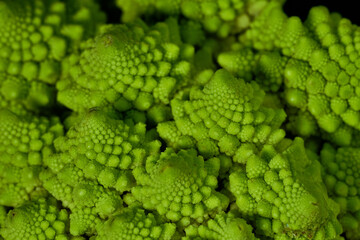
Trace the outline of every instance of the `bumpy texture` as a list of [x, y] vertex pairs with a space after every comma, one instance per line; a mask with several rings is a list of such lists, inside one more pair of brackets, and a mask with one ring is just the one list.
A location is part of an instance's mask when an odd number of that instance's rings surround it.
[[94, 110], [81, 116], [81, 121], [72, 126], [66, 134], [66, 136], [57, 138], [54, 143], [56, 149], [59, 154], [54, 161], [49, 160], [49, 166], [53, 169], [57, 169], [69, 163], [75, 165], [83, 171], [86, 178], [96, 180], [103, 186], [107, 188], [113, 188], [120, 192], [129, 191], [135, 183], [131, 170], [144, 165], [146, 157], [153, 152], [157, 152], [160, 146], [160, 142], [156, 140], [151, 142], [146, 136], [146, 126], [142, 123], [135, 124], [130, 120], [121, 120], [115, 119], [103, 112]]
[[160, 214], [172, 221], [181, 221], [181, 225], [185, 226], [191, 223], [194, 219], [200, 222], [210, 214], [221, 210], [225, 210], [229, 202], [228, 198], [215, 190], [218, 183], [217, 178], [220, 166], [220, 160], [215, 157], [204, 162], [203, 157], [197, 155], [196, 150], [181, 150], [176, 154], [172, 149], [168, 148], [158, 156], [154, 155], [147, 158], [145, 168], [138, 168], [134, 170], [134, 175], [138, 185], [132, 189], [133, 196], [142, 203], [145, 209], [155, 210]]
[[98, 25], [105, 22], [105, 15], [99, 10], [99, 6], [92, 0], [58, 1], [60, 0], [31, 0], [27, 1], [15, 0], [1, 0], [0, 5], [0, 100], [0, 108], [6, 107], [18, 114], [24, 115], [28, 114], [28, 111], [35, 112], [41, 111], [43, 107], [51, 107], [55, 99], [55, 89], [49, 85], [53, 84], [59, 79], [61, 72], [61, 61], [72, 51], [79, 47], [80, 42], [94, 35]]
[[[40, 176], [40, 178], [43, 182], [43, 187], [53, 196], [58, 200], [61, 201], [63, 206], [68, 208], [71, 210], [70, 219], [70, 233], [75, 236], [86, 234], [90, 235], [95, 233], [95, 228], [102, 220], [110, 216], [115, 212], [122, 208], [122, 200], [119, 194], [115, 190], [107, 189], [95, 181], [86, 179], [82, 170], [70, 163], [59, 169], [54, 169], [43, 171]], [[53, 161], [52, 165], [56, 165], [55, 161], [58, 159], [55, 156], [48, 160]]]
[[286, 116], [282, 109], [274, 109], [261, 106], [265, 94], [255, 82], [247, 83], [244, 80], [233, 77], [230, 73], [225, 70], [218, 70], [204, 87], [195, 87], [190, 90], [189, 99], [174, 99], [171, 103], [172, 112], [174, 117], [175, 123], [171, 122], [160, 123], [158, 126], [158, 131], [161, 137], [165, 139], [169, 145], [177, 147], [190, 147], [195, 144], [198, 148], [200, 153], [206, 156], [211, 156], [216, 155], [221, 152], [231, 156], [242, 154], [238, 151], [241, 143], [267, 144], [276, 144], [283, 138], [285, 134], [283, 130], [279, 128]]
[[[70, 217], [71, 221], [70, 230], [73, 235], [80, 235], [86, 232], [93, 232], [99, 218], [106, 218], [119, 209], [122, 205], [120, 194], [125, 191], [129, 191], [136, 183], [131, 170], [144, 165], [145, 157], [158, 150], [161, 144], [157, 141], [146, 141], [144, 123], [133, 124], [131, 120], [126, 122], [112, 118], [104, 112], [93, 110], [81, 116], [81, 120], [72, 126], [64, 137], [60, 137], [55, 140], [55, 146], [57, 153], [47, 158], [45, 162], [51, 171], [43, 172], [42, 179], [47, 190], [58, 199], [62, 201], [64, 205], [72, 210]], [[69, 189], [64, 193], [63, 188]], [[84, 211], [83, 207], [89, 210]]]
[[129, 0], [116, 0], [117, 5], [122, 9], [124, 13], [121, 19], [125, 22], [128, 22], [143, 14], [148, 15], [178, 15], [180, 14], [189, 19], [200, 22], [205, 30], [211, 33], [215, 33], [220, 37], [226, 37], [231, 34], [237, 33], [246, 28], [251, 20], [256, 16], [271, 2], [283, 3], [285, 1], [279, 0], [220, 0], [176, 0], [172, 1], [162, 0], [147, 0], [143, 1], [137, 0], [133, 1]]
[[358, 135], [360, 116], [360, 103], [358, 94], [359, 88], [358, 50], [357, 49], [359, 30], [358, 26], [352, 24], [348, 19], [342, 18], [337, 14], [330, 14], [325, 7], [316, 7], [312, 8], [307, 19], [303, 24], [297, 16], [288, 18], [279, 6], [267, 7], [253, 23], [249, 30], [239, 38], [241, 43], [259, 50], [280, 51], [284, 56], [291, 57], [283, 69], [283, 75], [285, 87], [285, 99], [289, 105], [311, 113], [316, 120], [319, 127], [327, 133], [336, 144], [345, 145], [350, 145], [353, 136]]
[[28, 81], [35, 80], [39, 80], [43, 82], [53, 84], [59, 76], [60, 72], [60, 62], [69, 52], [74, 47], [82, 40], [94, 34], [96, 28], [96, 24], [103, 22], [105, 17], [99, 10], [97, 5], [93, 1], [89, 0], [81, 1], [82, 0], [60, 2], [59, 0], [31, 0], [27, 1], [15, 0], [2, 0], [0, 3], [0, 9], [1, 13], [0, 22], [1, 29], [0, 34], [0, 50], [1, 54], [0, 59], [0, 71], [13, 75], [25, 77]]
[[285, 148], [285, 150], [276, 150], [273, 146], [265, 145], [261, 152], [257, 154], [249, 155], [245, 167], [241, 167], [229, 175], [229, 185], [230, 191], [236, 196], [236, 203], [240, 212], [250, 217], [255, 217], [257, 226], [256, 230], [259, 234], [278, 239], [318, 239], [338, 239], [341, 232], [341, 228], [340, 223], [335, 219], [338, 212], [337, 206], [332, 200], [328, 198], [326, 190], [321, 178], [321, 167], [318, 161], [308, 159], [305, 150], [302, 139], [296, 138], [292, 143], [287, 141], [283, 142], [278, 148]]
[[324, 176], [324, 180], [330, 195], [340, 206], [340, 222], [342, 223], [348, 239], [356, 239], [360, 238], [359, 227], [360, 229], [360, 194], [359, 190], [360, 182], [360, 148], [354, 148], [346, 147], [337, 149], [326, 143], [321, 151], [321, 163], [323, 164], [325, 171]]
[[216, 215], [214, 219], [208, 220], [206, 223], [199, 226], [191, 226], [186, 229], [186, 236], [183, 240], [199, 240], [203, 239], [216, 240], [220, 240], [224, 239], [229, 240], [255, 240], [257, 239], [252, 232], [252, 228], [244, 219], [240, 218], [237, 214], [233, 212], [226, 213], [220, 213]]
[[0, 110], [0, 201], [0, 205], [11, 206], [15, 207], [20, 205], [25, 201], [30, 199], [32, 195], [42, 194], [41, 183], [39, 179], [39, 174], [43, 167], [44, 159], [54, 152], [53, 142], [55, 138], [63, 134], [63, 127], [57, 117], [50, 118], [40, 117], [31, 117], [27, 119], [23, 119], [6, 109]]
[[119, 111], [123, 111], [135, 108], [142, 111], [147, 110], [155, 104], [159, 103], [168, 104], [176, 88], [186, 84], [191, 72], [191, 66], [190, 62], [193, 57], [194, 51], [193, 46], [181, 43], [179, 28], [175, 19], [169, 19], [165, 22], [159, 23], [151, 27], [140, 21], [122, 25], [110, 25], [103, 28], [102, 33], [95, 38], [84, 43], [80, 54], [70, 56], [65, 63], [63, 78], [57, 85], [59, 91], [58, 100], [66, 106], [75, 111], [83, 111], [93, 107], [109, 106]]
[[133, 239], [162, 240], [169, 240], [173, 239], [175, 232], [176, 228], [175, 224], [171, 223], [164, 223], [151, 213], [147, 214], [145, 212], [143, 209], [136, 207], [132, 207], [126, 209], [118, 215], [108, 220], [103, 224], [98, 226], [98, 235], [92, 239], [97, 240], [116, 240], [120, 239], [129, 240]]
[[[227, 70], [234, 75], [249, 81], [255, 80], [259, 84], [263, 90], [267, 91], [278, 92], [283, 82], [284, 69], [288, 61], [288, 57], [283, 56], [277, 51], [272, 52], [262, 51], [255, 53], [249, 48], [245, 48], [241, 47], [240, 49], [229, 51], [222, 52], [218, 55], [217, 59], [220, 66]], [[237, 49], [236, 45], [234, 48]]]
[[9, 211], [4, 225], [0, 230], [0, 235], [4, 237], [7, 240], [17, 240], [21, 239], [23, 240], [42, 239], [46, 240], [51, 239], [66, 240], [70, 239], [67, 231], [69, 223], [68, 213], [66, 209], [59, 208], [55, 199], [54, 198], [44, 199], [42, 198], [35, 201], [29, 202], [19, 207]]
[[[285, 15], [281, 0], [0, 0], [0, 240], [149, 240], [153, 239], [174, 240], [360, 240], [360, 69], [360, 27], [336, 13], [331, 13], [324, 7], [313, 7], [305, 21]], [[109, 16], [106, 25], [103, 10]]]

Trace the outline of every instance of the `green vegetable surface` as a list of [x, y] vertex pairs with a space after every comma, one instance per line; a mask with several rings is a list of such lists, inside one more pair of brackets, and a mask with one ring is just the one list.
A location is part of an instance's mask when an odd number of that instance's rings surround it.
[[324, 6], [315, 6], [308, 11], [308, 17], [288, 16], [284, 10], [284, 0], [0, 0], [0, 240], [257, 240], [360, 240], [360, 27]]

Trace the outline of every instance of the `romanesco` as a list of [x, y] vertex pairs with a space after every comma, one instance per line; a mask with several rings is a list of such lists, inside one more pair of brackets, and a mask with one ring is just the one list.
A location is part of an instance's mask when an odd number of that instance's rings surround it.
[[360, 240], [360, 27], [354, 22], [321, 6], [308, 7], [308, 17], [287, 10], [291, 1], [278, 0], [0, 0], [0, 240], [241, 240]]
[[[244, 56], [244, 48], [250, 47], [256, 49], [262, 55], [269, 51], [284, 56], [286, 63], [281, 69], [282, 80], [284, 84], [284, 100], [289, 105], [311, 113], [316, 120], [317, 124], [324, 133], [324, 137], [340, 145], [351, 145], [351, 139], [358, 135], [360, 116], [359, 110], [358, 81], [360, 70], [358, 70], [358, 51], [356, 47], [358, 40], [359, 28], [348, 20], [337, 14], [332, 14], [324, 7], [315, 7], [310, 10], [308, 17], [304, 23], [297, 17], [287, 17], [278, 3], [266, 7], [262, 13], [258, 16], [245, 33], [239, 36], [239, 42], [235, 44], [240, 50], [220, 54], [218, 59], [221, 66], [243, 74], [243, 62], [236, 65], [236, 60]], [[271, 80], [271, 76], [264, 79], [254, 78], [266, 87]], [[275, 63], [271, 63], [273, 71], [279, 71]], [[261, 61], [259, 60], [255, 65], [261, 65]], [[301, 130], [294, 129], [295, 132], [301, 133]], [[272, 61], [277, 61], [273, 56]], [[253, 67], [252, 72], [256, 72]]]
[[98, 235], [91, 239], [98, 240], [112, 240], [123, 239], [127, 240], [134, 239], [140, 239], [169, 240], [173, 239], [174, 235], [176, 231], [176, 226], [172, 223], [163, 223], [161, 219], [157, 216], [151, 213], [146, 214], [144, 210], [135, 206], [136, 207], [130, 207], [126, 209], [118, 215], [98, 226]]
[[50, 198], [46, 199], [42, 198], [31, 202], [27, 202], [22, 206], [9, 211], [4, 225], [0, 230], [1, 235], [6, 239], [11, 240], [17, 240], [21, 239], [25, 240], [38, 239], [42, 239], [46, 240], [51, 239], [55, 239], [64, 240], [69, 239], [67, 230], [69, 222], [68, 214], [67, 210], [59, 207], [55, 198]]
[[324, 167], [324, 180], [330, 195], [340, 206], [340, 221], [344, 228], [346, 235], [349, 239], [356, 239], [360, 237], [360, 234], [358, 230], [360, 225], [360, 194], [359, 190], [360, 178], [359, 174], [360, 168], [360, 148], [343, 147], [337, 149], [326, 143], [321, 151], [321, 162]]
[[193, 149], [180, 151], [176, 154], [172, 149], [168, 148], [158, 156], [154, 155], [147, 158], [145, 167], [134, 169], [134, 176], [138, 185], [132, 189], [132, 193], [136, 199], [140, 201], [145, 209], [155, 210], [161, 215], [165, 215], [167, 219], [175, 222], [180, 221], [181, 225], [186, 226], [194, 220], [202, 222], [210, 214], [221, 210], [225, 210], [229, 202], [227, 197], [219, 192], [215, 191], [218, 185], [217, 178], [220, 166], [220, 161], [216, 158], [212, 158], [205, 162], [201, 156], [197, 156], [197, 152]]
[[258, 233], [269, 237], [280, 238], [276, 235], [288, 235], [281, 238], [286, 239], [337, 239], [338, 234], [341, 233], [341, 227], [335, 217], [338, 213], [338, 207], [332, 200], [328, 198], [326, 190], [321, 178], [321, 167], [318, 161], [313, 161], [308, 158], [306, 154], [302, 139], [297, 138], [292, 142], [284, 141], [278, 146], [278, 150], [270, 145], [265, 145], [261, 152], [250, 155], [246, 161], [246, 167], [241, 166], [229, 175], [229, 189], [235, 195], [237, 206], [240, 212], [250, 217], [254, 217], [259, 228], [257, 228]]
[[43, 194], [42, 184], [39, 178], [39, 174], [44, 168], [44, 160], [54, 152], [53, 142], [55, 138], [60, 137], [63, 133], [63, 128], [58, 118], [54, 117], [49, 119], [44, 117], [32, 117], [28, 119], [23, 119], [6, 109], [1, 109], [0, 112], [0, 177], [0, 205], [16, 207], [30, 199], [32, 195]]
[[200, 239], [218, 240], [224, 239], [231, 240], [257, 240], [252, 232], [252, 227], [246, 223], [244, 219], [239, 218], [238, 214], [233, 211], [226, 214], [222, 213], [217, 214], [214, 218], [207, 221], [206, 223], [199, 226], [191, 226], [186, 229], [186, 236], [183, 240], [202, 240]]
[[176, 89], [185, 84], [190, 76], [191, 68], [191, 62], [194, 52], [193, 46], [181, 42], [178, 24], [174, 18], [150, 27], [140, 21], [128, 24], [104, 26], [102, 33], [82, 44], [81, 54], [69, 56], [64, 68], [64, 76], [57, 86], [59, 91], [58, 100], [66, 106], [80, 112], [92, 107], [104, 107], [109, 105], [119, 111], [125, 111], [133, 108], [144, 111], [149, 109], [155, 104], [159, 103], [168, 104]]
[[[124, 13], [121, 19], [125, 22], [132, 21], [141, 14], [150, 15], [158, 14], [169, 15], [182, 15], [187, 18], [201, 23], [201, 24], [205, 30], [211, 33], [215, 33], [220, 37], [227, 37], [228, 35], [237, 33], [246, 28], [253, 18], [257, 16], [272, 0], [222, 0], [223, 1], [213, 0], [176, 0], [172, 1], [164, 0], [137, 0], [133, 1], [127, 0], [116, 0], [116, 4], [122, 9]], [[274, 0], [272, 1], [281, 4], [284, 2], [283, 0]]]
[[[171, 103], [172, 112], [174, 117], [175, 123], [171, 122], [159, 123], [158, 128], [160, 136], [166, 140], [170, 145], [174, 145], [178, 147], [191, 147], [195, 143], [201, 154], [208, 156], [213, 156], [221, 152], [229, 156], [239, 155], [243, 154], [238, 150], [242, 143], [267, 144], [276, 144], [284, 137], [285, 133], [280, 127], [286, 116], [282, 109], [274, 109], [261, 106], [265, 94], [255, 82], [247, 83], [244, 80], [235, 78], [228, 72], [222, 69], [217, 71], [206, 85], [202, 87], [195, 87], [190, 90], [189, 99], [173, 99]], [[240, 157], [242, 156], [235, 156], [235, 160]]]

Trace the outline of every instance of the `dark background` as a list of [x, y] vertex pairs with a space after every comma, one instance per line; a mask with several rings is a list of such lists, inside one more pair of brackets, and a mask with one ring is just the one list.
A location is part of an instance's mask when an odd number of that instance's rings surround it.
[[284, 9], [288, 16], [299, 16], [303, 20], [305, 20], [309, 11], [313, 6], [317, 6], [321, 5], [325, 6], [332, 12], [336, 12], [340, 13], [344, 17], [351, 19], [352, 23], [360, 25], [360, 7], [355, 6], [356, 0], [339, 0], [335, 1], [317, 0], [289, 0], [284, 4]]
[[[299, 16], [303, 21], [307, 15], [309, 10], [314, 6], [323, 5], [327, 7], [332, 12], [336, 12], [340, 13], [344, 17], [349, 18], [354, 24], [360, 25], [360, 7], [355, 6], [356, 0], [339, 0], [335, 1], [323, 0], [289, 0], [284, 4], [284, 9], [288, 16]], [[103, 10], [107, 12], [108, 18], [108, 23], [118, 23], [121, 15], [121, 11], [114, 4], [114, 0], [99, 0]], [[170, 0], [168, 1], [174, 1]]]

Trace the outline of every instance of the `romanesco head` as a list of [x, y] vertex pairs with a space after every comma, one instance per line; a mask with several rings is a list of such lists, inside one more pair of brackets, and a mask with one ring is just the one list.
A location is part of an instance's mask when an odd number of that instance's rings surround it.
[[265, 145], [261, 152], [257, 154], [255, 153], [247, 159], [246, 166], [230, 174], [230, 189], [236, 198], [236, 203], [240, 212], [250, 217], [255, 217], [258, 227], [257, 231], [262, 235], [273, 237], [283, 235], [287, 235], [291, 238], [302, 237], [306, 239], [335, 239], [341, 232], [341, 225], [336, 221], [337, 206], [333, 201], [328, 198], [326, 190], [321, 178], [321, 165], [315, 160], [310, 160], [306, 154], [302, 139], [297, 138], [290, 144], [285, 142], [280, 144], [284, 145], [286, 149], [278, 152], [273, 146]]
[[123, 210], [121, 213], [113, 217], [102, 224], [98, 226], [98, 235], [93, 239], [98, 240], [113, 240], [122, 239], [127, 240], [134, 239], [165, 240], [171, 240], [174, 236], [176, 231], [176, 227], [174, 223], [165, 223], [151, 213], [145, 213], [145, 211], [138, 207], [134, 206]]
[[255, 240], [257, 239], [252, 231], [252, 227], [243, 219], [239, 217], [237, 213], [231, 211], [227, 213], [222, 212], [217, 214], [214, 218], [207, 221], [199, 226], [194, 225], [190, 226], [185, 229], [186, 235], [185, 240], [202, 240], [200, 239], [219, 240], [223, 239], [232, 240]]
[[148, 141], [146, 137], [146, 128], [145, 124], [141, 123], [134, 124], [132, 121], [115, 119], [103, 111], [94, 110], [82, 115], [82, 119], [70, 128], [66, 135], [55, 140], [55, 147], [59, 154], [55, 156], [58, 161], [49, 159], [48, 164], [55, 171], [60, 168], [69, 163], [73, 163], [84, 172], [84, 177], [96, 180], [102, 185], [107, 188], [112, 187], [121, 192], [128, 191], [135, 183], [131, 170], [137, 167], [143, 166], [147, 155], [157, 151], [160, 146], [160, 141]]
[[324, 167], [324, 180], [330, 195], [340, 206], [340, 222], [341, 222], [348, 239], [356, 239], [360, 237], [358, 230], [360, 225], [360, 194], [359, 190], [360, 178], [359, 171], [360, 173], [360, 148], [348, 147], [335, 148], [329, 144], [325, 144], [321, 152], [321, 162]]
[[350, 145], [352, 140], [359, 130], [360, 114], [359, 78], [360, 74], [358, 67], [360, 61], [358, 56], [359, 52], [356, 47], [358, 40], [359, 28], [348, 20], [336, 14], [332, 14], [324, 7], [315, 7], [310, 10], [308, 17], [304, 23], [297, 17], [287, 17], [280, 7], [267, 7], [255, 21], [246, 33], [240, 37], [241, 44], [252, 47], [258, 50], [268, 50], [280, 53], [290, 59], [283, 69], [284, 89], [284, 99], [289, 105], [311, 113], [316, 120], [317, 124], [325, 133], [326, 138], [339, 145]]
[[131, 190], [134, 197], [139, 200], [146, 209], [155, 210], [161, 215], [172, 221], [181, 221], [181, 225], [187, 225], [193, 220], [202, 221], [209, 213], [224, 210], [227, 206], [229, 202], [228, 197], [214, 190], [218, 185], [217, 178], [220, 166], [220, 160], [214, 157], [210, 160], [204, 161], [203, 157], [197, 155], [197, 151], [193, 149], [187, 150], [181, 150], [176, 154], [173, 149], [168, 148], [167, 150], [158, 155], [147, 157], [145, 168], [138, 168], [134, 170], [134, 175], [138, 185]]
[[[71, 163], [70, 163], [59, 169], [54, 170], [50, 169], [41, 172], [40, 178], [43, 183], [43, 187], [53, 196], [62, 203], [63, 206], [68, 208], [71, 210], [70, 217], [70, 233], [75, 236], [86, 234], [90, 235], [95, 233], [95, 228], [102, 220], [107, 218], [123, 207], [121, 196], [114, 190], [105, 188], [96, 181], [87, 179], [84, 176], [84, 172]], [[59, 156], [53, 156], [47, 161], [57, 161]]]
[[[175, 144], [180, 145], [175, 141], [179, 140], [189, 142], [189, 138], [193, 138], [200, 152], [208, 156], [216, 155], [220, 152], [233, 157], [242, 143], [264, 144], [265, 143], [274, 144], [280, 141], [284, 136], [284, 131], [279, 127], [284, 120], [286, 115], [283, 110], [264, 107], [262, 105], [265, 93], [259, 87], [255, 82], [247, 83], [241, 79], [237, 79], [225, 70], [221, 69], [216, 72], [208, 83], [203, 87], [195, 87], [190, 90], [189, 99], [184, 100], [175, 98], [171, 103], [172, 111], [177, 129], [179, 131], [175, 131], [173, 123], [167, 122], [158, 124], [158, 131], [161, 137], [165, 139], [171, 145]], [[180, 133], [188, 138], [174, 137]]]
[[175, 19], [170, 19], [150, 27], [139, 21], [127, 24], [106, 26], [101, 34], [83, 44], [83, 48], [79, 56], [73, 55], [67, 61], [67, 72], [63, 80], [59, 82], [57, 86], [59, 90], [58, 100], [68, 107], [76, 111], [83, 111], [93, 107], [98, 107], [110, 105], [118, 111], [124, 111], [133, 108], [144, 111], [158, 103], [168, 104], [175, 90], [185, 83], [191, 72], [191, 66], [190, 61], [193, 56], [193, 47], [181, 43], [179, 28]]
[[9, 211], [5, 222], [0, 231], [0, 235], [9, 240], [16, 240], [20, 239], [24, 240], [41, 239], [47, 240], [54, 239], [64, 240], [68, 239], [68, 234], [69, 219], [67, 210], [58, 206], [56, 199], [52, 198], [46, 199], [42, 198], [35, 201], [27, 202], [20, 206]]
[[243, 78], [247, 81], [255, 80], [259, 84], [263, 90], [275, 92], [279, 91], [280, 87], [282, 86], [283, 80], [284, 69], [288, 61], [288, 57], [282, 55], [277, 51], [270, 52], [262, 51], [255, 53], [249, 48], [242, 47], [239, 49], [233, 49], [235, 50], [222, 52], [218, 56], [218, 62], [220, 66], [227, 70], [234, 75]]
[[42, 0], [31, 0], [27, 1], [15, 0], [2, 0], [0, 3], [0, 50], [1, 54], [0, 59], [0, 71], [12, 75], [21, 76], [30, 81], [37, 80], [50, 84], [54, 84], [60, 75], [60, 62], [81, 40], [85, 39], [94, 34], [97, 24], [104, 22], [105, 16], [100, 11], [98, 6], [91, 0], [83, 1], [79, 0], [73, 1], [66, 1], [52, 0], [48, 1]]
[[54, 152], [53, 142], [55, 138], [63, 134], [63, 128], [58, 118], [49, 118], [32, 116], [24, 119], [5, 109], [1, 109], [0, 112], [0, 199], [0, 205], [11, 206], [20, 206], [24, 201], [29, 200], [32, 194], [36, 194], [41, 186], [39, 178], [39, 172], [43, 169], [44, 159]]

